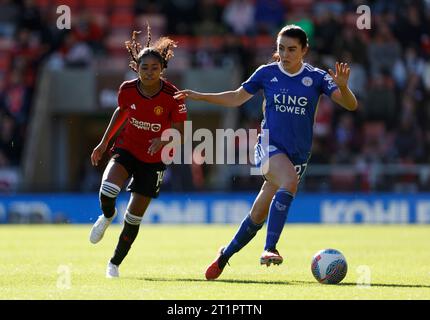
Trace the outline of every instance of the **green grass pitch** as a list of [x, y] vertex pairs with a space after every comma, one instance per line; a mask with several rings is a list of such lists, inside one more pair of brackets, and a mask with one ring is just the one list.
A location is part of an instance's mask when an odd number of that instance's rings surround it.
[[[237, 225], [182, 225], [168, 226], [143, 224], [134, 245], [120, 268], [121, 279], [108, 279], [104, 277], [106, 263], [112, 254], [121, 229], [119, 225], [113, 225], [107, 231], [103, 240], [97, 245], [90, 244], [88, 238], [91, 225], [68, 225], [0, 226], [0, 299], [140, 299], [147, 300], [170, 299], [175, 300], [226, 299], [244, 300], [251, 299], [274, 300], [298, 299], [430, 299], [430, 226], [382, 225], [377, 226], [303, 225], [287, 224], [282, 235], [278, 248], [285, 259], [282, 265], [268, 267], [259, 265], [259, 258], [264, 244], [265, 229], [261, 230], [248, 246], [233, 257], [220, 278], [215, 281], [205, 281], [204, 270], [213, 259], [218, 248], [229, 241], [237, 229]], [[347, 257], [348, 273], [340, 285], [322, 285], [315, 281], [310, 270], [311, 258], [315, 252], [325, 248], [337, 248]]]

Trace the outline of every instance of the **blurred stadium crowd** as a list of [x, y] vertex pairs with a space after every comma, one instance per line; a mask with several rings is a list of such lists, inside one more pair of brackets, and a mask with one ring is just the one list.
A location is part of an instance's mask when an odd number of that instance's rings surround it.
[[[127, 72], [128, 57], [123, 45], [132, 30], [145, 30], [147, 20], [151, 25], [154, 39], [161, 35], [168, 35], [178, 41], [178, 48], [169, 68], [184, 73], [190, 67], [209, 68], [231, 64], [239, 67], [243, 81], [260, 65], [268, 62], [275, 49], [275, 37], [281, 26], [292, 23], [300, 25], [309, 34], [310, 48], [306, 61], [322, 69], [333, 68], [336, 60], [347, 62], [351, 65], [350, 87], [359, 99], [359, 109], [355, 114], [345, 111], [325, 97], [321, 99], [315, 125], [315, 137], [311, 164], [352, 165], [364, 169], [371, 164], [401, 164], [408, 165], [429, 164], [430, 157], [430, 0], [395, 1], [385, 0], [364, 1], [314, 0], [160, 0], [147, 1], [118, 0], [0, 0], [0, 171], [7, 175], [8, 168], [20, 167], [36, 81], [41, 66], [46, 65], [52, 68], [104, 67], [103, 62]], [[236, 127], [257, 128], [261, 119], [261, 101], [256, 100], [240, 110], [240, 121]], [[69, 5], [72, 13], [72, 30], [61, 30], [56, 27], [58, 15], [53, 8], [63, 4]], [[356, 9], [362, 3], [371, 7], [371, 30], [358, 30], [356, 23], [358, 16]], [[366, 191], [370, 189], [363, 181], [358, 189]], [[8, 185], [0, 185], [0, 190], [8, 190]], [[429, 189], [429, 185], [420, 185], [420, 189]], [[380, 183], [390, 184], [390, 179]], [[416, 176], [404, 177], [414, 180]]]

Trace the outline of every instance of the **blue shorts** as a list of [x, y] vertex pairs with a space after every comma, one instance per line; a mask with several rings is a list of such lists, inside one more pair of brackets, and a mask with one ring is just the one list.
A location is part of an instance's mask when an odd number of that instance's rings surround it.
[[269, 144], [265, 149], [259, 138], [259, 142], [255, 145], [254, 154], [255, 165], [261, 169], [265, 162], [271, 157], [275, 155], [280, 153], [285, 154], [295, 167], [298, 176], [299, 182], [306, 169], [308, 161], [310, 157], [304, 158], [303, 156], [293, 155], [288, 152], [282, 148], [272, 144]]

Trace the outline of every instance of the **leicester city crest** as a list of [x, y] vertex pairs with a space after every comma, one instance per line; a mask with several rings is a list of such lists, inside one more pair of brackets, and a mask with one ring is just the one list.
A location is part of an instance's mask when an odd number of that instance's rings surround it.
[[313, 82], [312, 78], [311, 78], [307, 76], [305, 77], [303, 77], [302, 80], [302, 84], [308, 87], [310, 87], [313, 83]]

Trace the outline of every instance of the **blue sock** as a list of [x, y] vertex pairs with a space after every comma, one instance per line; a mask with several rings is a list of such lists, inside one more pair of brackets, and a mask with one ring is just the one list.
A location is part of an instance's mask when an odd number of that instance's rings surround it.
[[227, 247], [223, 250], [223, 260], [227, 261], [232, 255], [242, 249], [256, 234], [258, 230], [260, 230], [264, 223], [259, 224], [255, 224], [251, 219], [249, 213], [242, 222], [237, 232], [232, 240]]
[[290, 205], [294, 197], [290, 192], [285, 189], [280, 188], [277, 192], [273, 198], [270, 207], [268, 220], [267, 225], [267, 231], [266, 242], [264, 250], [271, 250], [276, 249], [276, 245], [278, 241], [286, 221]]

